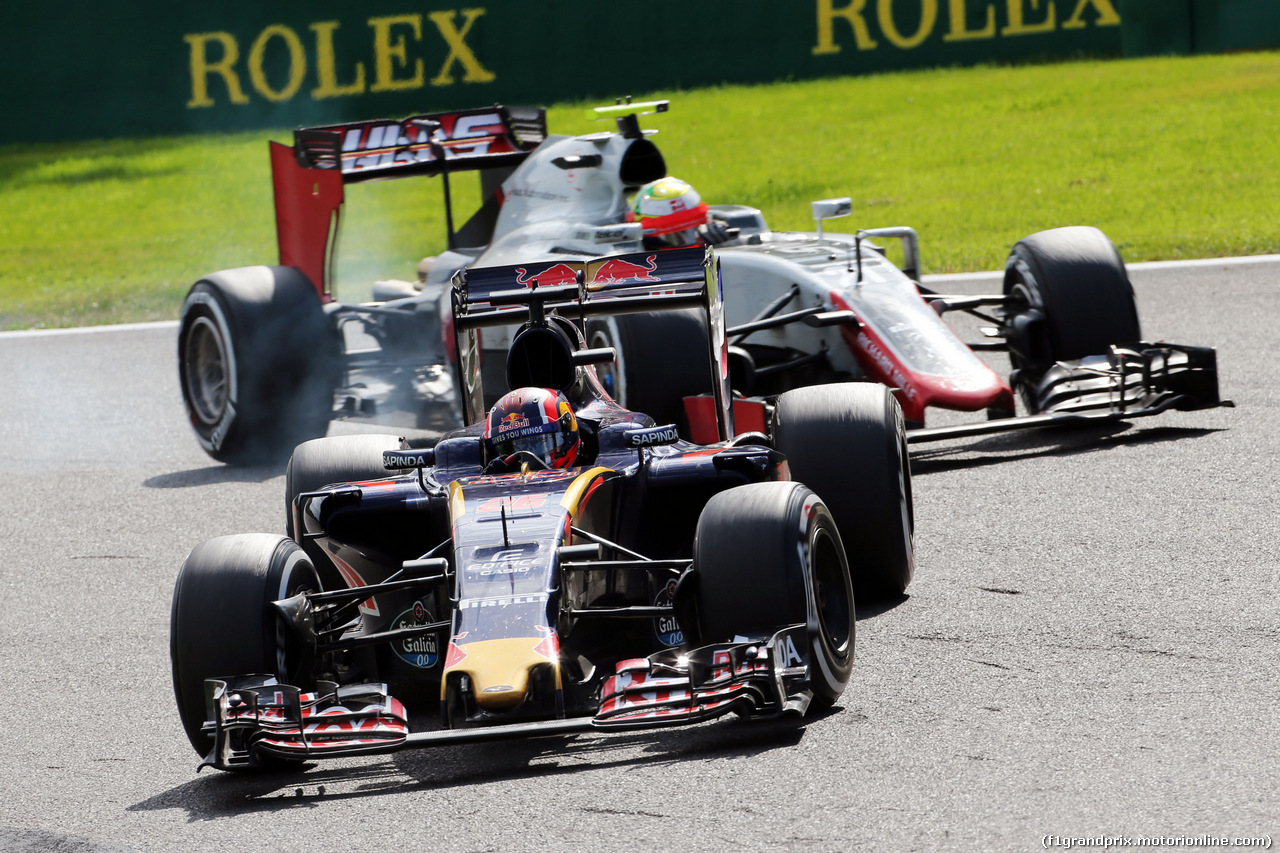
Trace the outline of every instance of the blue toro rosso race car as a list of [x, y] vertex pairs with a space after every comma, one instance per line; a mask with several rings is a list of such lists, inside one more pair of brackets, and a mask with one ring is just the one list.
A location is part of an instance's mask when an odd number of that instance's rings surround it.
[[[901, 407], [887, 388], [876, 383], [839, 383], [792, 390], [777, 397], [764, 430], [744, 432], [735, 427], [719, 264], [707, 248], [574, 260], [561, 283], [530, 281], [526, 264], [464, 270], [450, 287], [452, 345], [466, 427], [447, 432], [432, 448], [413, 447], [392, 434], [317, 438], [296, 447], [286, 473], [287, 535], [226, 535], [195, 547], [178, 575], [171, 603], [171, 661], [179, 715], [203, 766], [235, 770], [446, 743], [580, 731], [648, 728], [707, 720], [731, 712], [750, 719], [797, 716], [839, 701], [855, 658], [855, 595], [900, 597], [914, 571], [912, 496]], [[592, 319], [696, 311], [709, 332], [701, 356], [714, 380], [704, 391], [716, 435], [710, 443], [690, 443], [672, 425], [618, 405], [599, 383], [598, 366], [613, 363], [613, 349], [588, 347], [583, 329]], [[486, 407], [479, 361], [479, 331], [508, 323], [517, 327], [505, 360], [506, 393]], [[840, 313], [815, 322], [846, 322]]]

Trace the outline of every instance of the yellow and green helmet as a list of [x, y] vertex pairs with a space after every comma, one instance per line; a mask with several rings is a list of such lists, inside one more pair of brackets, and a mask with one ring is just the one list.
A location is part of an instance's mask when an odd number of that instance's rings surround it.
[[636, 194], [633, 205], [627, 216], [628, 222], [641, 222], [646, 236], [660, 236], [696, 228], [707, 222], [708, 208], [696, 190], [687, 182], [675, 177], [666, 177], [642, 186]]

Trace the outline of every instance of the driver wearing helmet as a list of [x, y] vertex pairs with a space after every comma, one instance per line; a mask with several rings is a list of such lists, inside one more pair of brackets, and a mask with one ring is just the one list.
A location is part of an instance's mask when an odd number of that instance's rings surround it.
[[671, 248], [705, 244], [719, 245], [735, 238], [737, 229], [730, 229], [718, 220], [710, 219], [707, 204], [703, 202], [699, 193], [688, 183], [675, 177], [666, 177], [644, 185], [637, 191], [632, 207], [627, 213], [627, 221], [642, 223], [644, 231], [645, 248]]
[[486, 473], [516, 472], [526, 463], [531, 470], [571, 467], [577, 458], [580, 445], [578, 422], [565, 396], [554, 389], [528, 387], [510, 391], [498, 401], [487, 416], [483, 442]]

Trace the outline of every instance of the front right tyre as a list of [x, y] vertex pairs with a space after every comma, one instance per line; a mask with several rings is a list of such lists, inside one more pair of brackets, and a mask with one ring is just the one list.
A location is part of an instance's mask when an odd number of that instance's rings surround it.
[[301, 647], [291, 635], [273, 602], [307, 591], [320, 591], [320, 582], [309, 558], [294, 542], [279, 536], [264, 534], [238, 534], [211, 539], [196, 547], [184, 562], [175, 585], [171, 607], [170, 646], [173, 684], [180, 718], [193, 748], [204, 758], [213, 747], [213, 738], [200, 730], [206, 719], [205, 679], [254, 674], [272, 675], [281, 682], [308, 689], [314, 685], [311, 650]]

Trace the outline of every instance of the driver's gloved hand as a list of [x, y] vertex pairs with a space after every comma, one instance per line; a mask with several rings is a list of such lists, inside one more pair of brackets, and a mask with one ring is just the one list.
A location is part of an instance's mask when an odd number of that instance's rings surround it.
[[519, 471], [522, 465], [527, 464], [530, 471], [540, 471], [549, 469], [546, 461], [535, 454], [526, 450], [521, 450], [507, 456], [493, 459], [484, 469], [484, 473], [489, 474], [515, 473]]
[[739, 233], [739, 228], [730, 227], [720, 220], [712, 219], [699, 228], [699, 235], [707, 245], [720, 245], [736, 238]]

